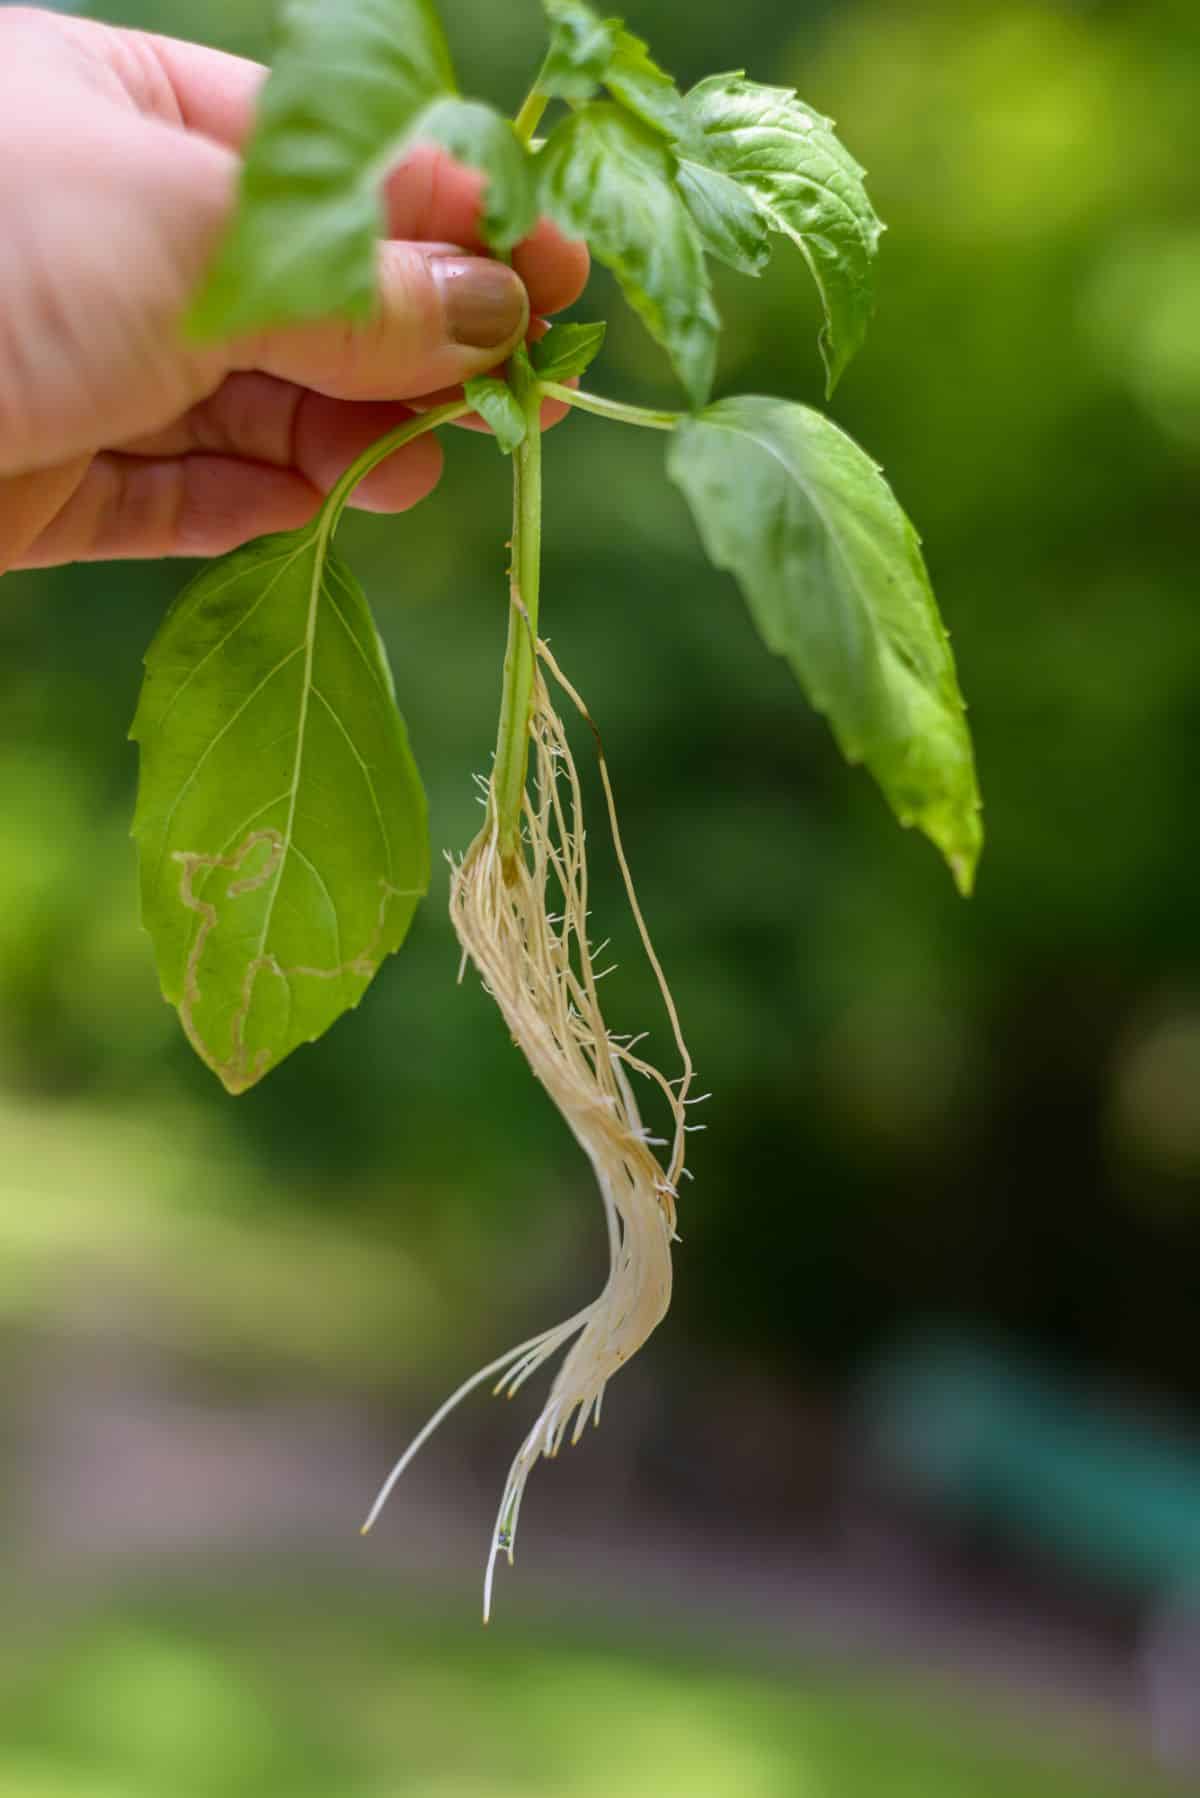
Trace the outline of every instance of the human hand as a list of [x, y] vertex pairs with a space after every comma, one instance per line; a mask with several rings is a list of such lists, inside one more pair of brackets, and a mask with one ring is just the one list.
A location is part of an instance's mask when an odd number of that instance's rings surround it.
[[[409, 404], [493, 368], [513, 351], [535, 318], [571, 304], [587, 280], [587, 253], [544, 222], [514, 254], [512, 270], [477, 253], [480, 180], [433, 150], [419, 149], [389, 178], [378, 317], [365, 327], [320, 323], [210, 348], [187, 344], [178, 325], [233, 207], [240, 145], [247, 135], [264, 70], [251, 62], [187, 44], [24, 8], [0, 8], [0, 571], [78, 560], [220, 554], [255, 536], [303, 525], [353, 457], [413, 411]], [[430, 493], [441, 473], [441, 450], [432, 434], [396, 453], [361, 485], [354, 503], [376, 511], [402, 511]]]

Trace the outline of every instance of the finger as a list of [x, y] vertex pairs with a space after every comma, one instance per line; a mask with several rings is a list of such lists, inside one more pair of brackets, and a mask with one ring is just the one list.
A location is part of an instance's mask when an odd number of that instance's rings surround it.
[[[74, 562], [178, 556], [208, 558], [224, 554], [257, 537], [301, 527], [315, 516], [325, 495], [297, 471], [225, 457], [201, 454], [166, 458], [145, 458], [109, 453], [96, 457], [60, 512], [12, 562], [14, 568], [33, 569]], [[410, 503], [417, 497], [409, 483]], [[386, 465], [377, 474], [386, 479]]]
[[241, 148], [248, 137], [254, 122], [259, 93], [269, 71], [261, 64], [230, 54], [151, 33], [124, 32], [119, 35], [135, 40], [136, 52], [147, 56], [162, 70], [180, 122], [186, 127], [232, 148]]
[[[252, 130], [260, 91], [268, 72], [264, 66], [247, 59], [159, 35], [71, 21], [71, 30], [105, 42], [108, 58], [142, 109], [236, 149], [243, 147]], [[419, 146], [388, 179], [387, 194], [390, 237], [413, 241], [443, 241], [486, 250], [480, 231], [484, 177], [432, 146]], [[542, 220], [528, 239], [513, 252], [513, 266], [526, 284], [533, 309], [540, 314], [554, 314], [577, 301], [588, 280], [589, 260], [586, 245], [565, 238], [548, 220]]]
[[[386, 190], [388, 232], [395, 239], [414, 241], [447, 240], [482, 252], [485, 248], [480, 232], [484, 178], [479, 172], [465, 168], [434, 147], [426, 145], [417, 147], [389, 177]], [[540, 315], [556, 312], [578, 300], [588, 280], [589, 259], [586, 245], [568, 240], [548, 221], [542, 220], [528, 239], [513, 252], [513, 265], [526, 285], [533, 311]]]
[[223, 554], [260, 535], [297, 528], [314, 516], [323, 496], [297, 472], [210, 456], [144, 459], [109, 453], [96, 457], [65, 506], [18, 559], [16, 567], [39, 568], [71, 562], [172, 556], [209, 557]]
[[[144, 96], [145, 106], [229, 147], [242, 148], [252, 129], [260, 91], [268, 72], [260, 63], [148, 32], [120, 31], [114, 33], [150, 71], [162, 71], [165, 90], [148, 81]], [[460, 244], [482, 252], [487, 249], [480, 234], [484, 177], [431, 146], [419, 146], [390, 178], [388, 186], [389, 236], [403, 240]], [[552, 314], [572, 305], [584, 291], [590, 270], [587, 245], [566, 238], [545, 218], [513, 253], [513, 266], [526, 285], [534, 312]]]
[[324, 323], [265, 334], [231, 350], [233, 367], [256, 367], [341, 399], [404, 399], [464, 382], [501, 364], [524, 337], [529, 321], [529, 301], [519, 277], [507, 266], [491, 260], [436, 251], [410, 243], [386, 243], [379, 246], [380, 294], [376, 316], [364, 326]]
[[23, 474], [0, 480], [0, 575], [19, 564], [25, 552], [60, 510], [84, 476], [90, 459], [84, 455], [36, 473]]
[[57, 18], [43, 14], [29, 15], [36, 29], [54, 32], [60, 42], [65, 36], [85, 56], [103, 65], [116, 79], [143, 115], [186, 127], [231, 148], [241, 148], [252, 127], [259, 92], [268, 71], [261, 64], [213, 49], [148, 32], [126, 29], [75, 17]]
[[[166, 429], [118, 445], [123, 455], [158, 458], [207, 453], [294, 470], [324, 495], [364, 450], [413, 416], [413, 410], [399, 403], [341, 402], [259, 373], [231, 375], [216, 392]], [[441, 448], [432, 433], [403, 447], [372, 473], [357, 490], [351, 503], [359, 509], [391, 513], [406, 510], [427, 496], [437, 484], [444, 463]]]
[[566, 238], [550, 220], [542, 218], [532, 233], [513, 253], [513, 266], [524, 282], [531, 299], [531, 304], [539, 315], [548, 316], [566, 309], [579, 299], [587, 286], [590, 273], [590, 256], [586, 244]]

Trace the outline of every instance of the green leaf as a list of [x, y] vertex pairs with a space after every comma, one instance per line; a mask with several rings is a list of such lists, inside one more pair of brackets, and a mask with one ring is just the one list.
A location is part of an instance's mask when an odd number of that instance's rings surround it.
[[229, 338], [270, 326], [334, 315], [365, 320], [376, 306], [376, 241], [383, 229], [381, 187], [384, 174], [430, 103], [455, 87], [449, 54], [433, 5], [424, 0], [291, 0], [282, 50], [262, 92], [256, 129], [247, 150], [237, 214], [189, 316], [188, 329], [199, 338]]
[[538, 158], [541, 175], [540, 205], [568, 235], [587, 240], [595, 257], [616, 274], [626, 295], [654, 336], [668, 349], [694, 406], [703, 405], [711, 388], [719, 327], [700, 239], [674, 183], [675, 156], [659, 136], [616, 105], [594, 102], [557, 126]]
[[672, 441], [669, 470], [689, 501], [710, 559], [737, 577], [767, 647], [786, 658], [814, 706], [828, 717], [845, 756], [870, 768], [902, 824], [918, 826], [943, 852], [962, 892], [970, 892], [982, 840], [973, 752], [948, 639], [932, 592], [916, 534], [873, 461], [827, 419], [805, 407], [767, 398], [745, 397], [718, 402], [695, 420], [685, 420]]
[[646, 124], [661, 132], [673, 142], [687, 137], [692, 128], [690, 118], [681, 95], [673, 80], [652, 60], [646, 43], [622, 29], [617, 36], [611, 59], [602, 79], [612, 95]]
[[874, 306], [873, 268], [883, 228], [866, 194], [863, 171], [837, 139], [831, 122], [803, 104], [793, 91], [750, 83], [736, 73], [712, 77], [691, 90], [685, 101], [696, 133], [688, 153], [741, 184], [754, 200], [770, 228], [791, 238], [805, 254], [821, 296], [825, 317], [821, 341], [829, 393], [863, 342]]
[[543, 94], [576, 102], [590, 99], [602, 84], [635, 116], [673, 141], [685, 137], [692, 128], [683, 98], [672, 79], [654, 62], [645, 43], [624, 28], [620, 19], [602, 19], [581, 0], [545, 0], [545, 9], [554, 27], [549, 55], [537, 82]]
[[545, 0], [545, 10], [553, 29], [548, 55], [538, 79], [538, 89], [548, 96], [574, 101], [590, 99], [603, 81], [613, 57], [621, 27], [617, 19], [602, 20], [581, 0]]
[[162, 987], [197, 1052], [234, 1094], [246, 1090], [302, 1043], [316, 1039], [361, 998], [383, 959], [401, 946], [430, 874], [425, 801], [383, 651], [361, 588], [329, 547], [329, 522], [324, 517], [305, 529], [267, 538], [211, 565], [179, 596], [152, 645], [132, 736], [140, 743], [140, 785], [134, 833], [139, 842], [143, 921], [153, 941]]
[[510, 250], [531, 232], [536, 221], [536, 189], [532, 160], [509, 120], [484, 103], [446, 96], [422, 113], [413, 127], [412, 138], [437, 143], [459, 161], [483, 172], [486, 177], [482, 231], [486, 242], [501, 253]]
[[679, 189], [707, 252], [744, 274], [758, 276], [770, 261], [771, 251], [766, 219], [749, 193], [733, 178], [681, 156], [677, 180]]
[[567, 324], [555, 326], [541, 341], [532, 346], [530, 353], [534, 370], [543, 381], [563, 383], [582, 375], [601, 352], [608, 327], [602, 322], [582, 324]]
[[491, 429], [501, 450], [507, 455], [512, 454], [525, 440], [528, 430], [527, 420], [520, 404], [506, 382], [494, 376], [484, 376], [468, 382], [465, 387], [466, 399]]

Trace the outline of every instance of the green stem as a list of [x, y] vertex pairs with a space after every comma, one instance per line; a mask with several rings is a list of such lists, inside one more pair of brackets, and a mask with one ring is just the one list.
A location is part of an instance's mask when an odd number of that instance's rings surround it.
[[544, 62], [531, 90], [514, 121], [515, 133], [527, 146], [533, 138], [549, 104], [549, 98], [540, 91], [540, 83], [545, 67]]
[[520, 350], [511, 363], [511, 381], [528, 423], [526, 439], [514, 454], [514, 511], [508, 639], [503, 674], [502, 701], [492, 785], [493, 816], [502, 860], [509, 867], [519, 854], [535, 678], [541, 566], [542, 496], [541, 389], [524, 350]]
[[345, 472], [330, 493], [323, 508], [322, 521], [329, 520], [328, 535], [332, 535], [348, 502], [357, 486], [382, 462], [412, 441], [425, 434], [466, 415], [472, 408], [464, 401], [450, 403], [410, 419], [369, 446]]
[[681, 413], [651, 410], [630, 405], [556, 383], [546, 382], [542, 390], [545, 395], [574, 408], [610, 420], [661, 431], [675, 431], [686, 415]]

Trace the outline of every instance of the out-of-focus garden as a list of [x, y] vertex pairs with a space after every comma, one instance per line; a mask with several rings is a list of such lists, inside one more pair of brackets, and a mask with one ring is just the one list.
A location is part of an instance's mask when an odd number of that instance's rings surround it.
[[[656, 438], [573, 417], [553, 440], [544, 629], [602, 725], [634, 873], [711, 1099], [682, 1213], [675, 1310], [608, 1399], [604, 1429], [531, 1483], [516, 1575], [503, 1568], [492, 1630], [477, 1630], [478, 1579], [495, 1501], [526, 1411], [477, 1399], [434, 1443], [368, 1543], [356, 1526], [392, 1456], [457, 1379], [591, 1295], [603, 1276], [604, 1230], [587, 1169], [471, 979], [459, 987], [442, 871], [407, 946], [356, 1013], [239, 1102], [224, 1097], [161, 1002], [137, 913], [129, 730], [145, 647], [186, 568], [130, 564], [6, 578], [0, 591], [0, 1439], [3, 1443], [0, 1798], [504, 1798], [508, 1794], [819, 1798], [1101, 1798], [1195, 1789], [1200, 1763], [1200, 956], [1200, 13], [1193, 0], [688, 0], [629, 0], [629, 19], [682, 81], [742, 64], [836, 117], [887, 222], [874, 330], [831, 410], [880, 460], [921, 530], [971, 706], [990, 835], [976, 899], [964, 905], [926, 844], [901, 833], [758, 642], [732, 584], [706, 567]], [[403, 521], [351, 520], [346, 541], [379, 614], [432, 805], [435, 849], [466, 845], [494, 726], [505, 617], [506, 470], [486, 441], [461, 436], [439, 496]], [[822, 402], [816, 309], [801, 259], [782, 255], [759, 283], [717, 277], [726, 327], [720, 385]], [[444, 0], [464, 85], [513, 107], [525, 90], [542, 32], [536, 1]], [[112, 0], [104, 16], [268, 56], [271, 9], [259, 0]], [[595, 387], [674, 404], [660, 355], [600, 276], [578, 313], [613, 320]], [[613, 1027], [660, 1030], [655, 996], [597, 831], [594, 911], [614, 933]]]

